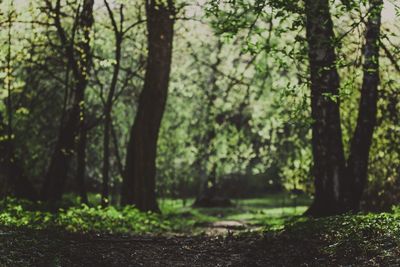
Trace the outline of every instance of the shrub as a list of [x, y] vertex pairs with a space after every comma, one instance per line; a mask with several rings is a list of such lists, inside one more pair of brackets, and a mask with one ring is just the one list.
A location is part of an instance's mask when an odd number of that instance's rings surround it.
[[164, 231], [170, 229], [170, 223], [157, 214], [141, 212], [132, 206], [128, 206], [123, 208], [118, 208], [111, 206], [106, 208], [96, 207], [90, 207], [84, 204], [79, 206], [72, 207], [65, 209], [59, 209], [54, 213], [43, 210], [43, 204], [34, 204], [29, 202], [12, 199], [7, 199], [7, 201], [0, 202], [2, 209], [0, 213], [0, 225], [11, 227], [26, 227], [34, 229], [59, 228], [72, 232], [93, 232], [116, 233], [143, 233]]

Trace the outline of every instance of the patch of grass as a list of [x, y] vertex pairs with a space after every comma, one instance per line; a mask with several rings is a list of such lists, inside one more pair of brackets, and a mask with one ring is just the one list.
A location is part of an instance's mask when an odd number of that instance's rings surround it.
[[[235, 256], [251, 247], [252, 254], [245, 253], [249, 257], [249, 266], [254, 263], [255, 257], [266, 266], [400, 266], [400, 208], [394, 208], [392, 213], [368, 214], [350, 214], [316, 219], [299, 216], [307, 206], [296, 207], [287, 201], [285, 207], [280, 200], [286, 196], [275, 196], [253, 199], [235, 200], [236, 206], [228, 208], [196, 209], [189, 206], [183, 206], [179, 200], [165, 200], [161, 206], [163, 214], [143, 213], [132, 207], [120, 208], [110, 207], [105, 209], [82, 205], [59, 209], [55, 214], [45, 210], [45, 205], [10, 199], [5, 203], [0, 201], [0, 252], [7, 257], [1, 259], [0, 263], [12, 266], [22, 257], [18, 252], [23, 251], [27, 261], [32, 257], [24, 251], [39, 247], [44, 251], [54, 252], [56, 248], [73, 247], [79, 245], [87, 247], [86, 241], [93, 237], [101, 242], [93, 242], [88, 253], [92, 254], [92, 245], [97, 244], [97, 254], [103, 255], [105, 246], [116, 251], [125, 247], [126, 251], [132, 251], [132, 245], [147, 248], [140, 253], [145, 254], [150, 250], [146, 237], [140, 245], [140, 238], [129, 245], [125, 242], [131, 238], [117, 234], [183, 232], [189, 235], [182, 239], [178, 238], [166, 246], [167, 238], [156, 235], [151, 237], [153, 241], [161, 240], [160, 244], [167, 249], [171, 245], [175, 245], [184, 240], [185, 244], [192, 242], [194, 247], [199, 246], [195, 251], [201, 251], [202, 256], [208, 250], [213, 256], [217, 248], [227, 246], [220, 250], [221, 255], [236, 248]], [[204, 230], [201, 226], [220, 220], [234, 220], [243, 221], [251, 225], [261, 225], [264, 231], [244, 231], [234, 235], [228, 235], [224, 238], [212, 238], [202, 235], [192, 236]], [[74, 238], [75, 242], [65, 242], [64, 236]], [[49, 264], [36, 264], [30, 262], [21, 266], [36, 265], [40, 266]], [[216, 240], [222, 241], [216, 246], [209, 245]], [[148, 257], [149, 262], [155, 259], [153, 254]], [[121, 259], [110, 254], [110, 259]], [[63, 260], [71, 258], [69, 253]], [[200, 246], [196, 240], [203, 240]], [[48, 255], [41, 252], [35, 255]], [[187, 245], [176, 245], [181, 248]], [[72, 236], [69, 232], [77, 232]], [[184, 254], [177, 254], [177, 258]], [[52, 261], [50, 265], [57, 264]]]
[[[287, 194], [277, 194], [266, 196], [262, 198], [246, 199], [234, 199], [235, 206], [224, 208], [191, 208], [194, 199], [189, 199], [186, 206], [179, 200], [164, 199], [160, 201], [161, 214], [143, 213], [131, 206], [122, 208], [111, 206], [104, 209], [99, 206], [80, 205], [76, 196], [67, 196], [57, 209], [52, 209], [43, 203], [34, 203], [12, 199], [0, 203], [0, 225], [11, 227], [22, 227], [36, 229], [58, 228], [73, 232], [133, 233], [166, 232], [191, 232], [201, 230], [196, 226], [203, 226], [216, 221], [225, 220], [240, 221], [249, 225], [271, 229], [281, 229], [287, 221], [304, 212], [307, 206], [295, 206], [296, 202]], [[90, 198], [95, 201], [96, 195]], [[303, 199], [303, 204], [308, 200]]]
[[[288, 239], [292, 242], [300, 241], [315, 242], [313, 246], [319, 250], [319, 253], [327, 258], [334, 258], [339, 264], [351, 261], [354, 262], [374, 258], [378, 261], [385, 260], [385, 257], [396, 258], [392, 255], [399, 255], [400, 237], [400, 209], [394, 209], [392, 213], [369, 214], [350, 214], [317, 219], [307, 218], [301, 218], [294, 222], [287, 224], [281, 236]], [[376, 263], [378, 267], [381, 264]]]
[[171, 229], [169, 222], [161, 217], [161, 215], [150, 213], [144, 213], [131, 206], [120, 208], [113, 207], [101, 208], [100, 206], [90, 207], [86, 205], [82, 205], [65, 208], [60, 208], [55, 212], [50, 212], [45, 210], [46, 205], [39, 203], [33, 203], [26, 201], [11, 199], [7, 199], [7, 202], [1, 202], [0, 225], [8, 227], [27, 228], [38, 230], [55, 228], [72, 232], [82, 232], [125, 233], [139, 233], [160, 232], [167, 231]]
[[[213, 222], [220, 220], [231, 220], [240, 221], [255, 226], [261, 226], [270, 229], [282, 229], [285, 223], [295, 217], [304, 213], [311, 201], [307, 195], [295, 196], [288, 193], [281, 193], [277, 194], [272, 194], [257, 198], [241, 199], [233, 199], [234, 207], [194, 208], [190, 206], [194, 200], [190, 199], [187, 201], [188, 205], [184, 207], [181, 200], [166, 199], [159, 202], [163, 213], [170, 219], [176, 219], [175, 224], [178, 224], [184, 228], [200, 225]], [[178, 222], [182, 219], [185, 222]]]

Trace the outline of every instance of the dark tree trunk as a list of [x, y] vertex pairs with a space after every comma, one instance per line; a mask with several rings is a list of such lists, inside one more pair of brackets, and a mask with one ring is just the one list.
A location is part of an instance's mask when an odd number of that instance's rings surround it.
[[12, 59], [12, 27], [13, 21], [11, 12], [8, 12], [8, 19], [7, 44], [6, 67], [8, 80], [5, 83], [5, 88], [7, 91], [8, 95], [5, 101], [7, 114], [6, 118], [7, 124], [3, 123], [3, 115], [0, 113], [0, 177], [0, 188], [1, 186], [0, 197], [3, 193], [5, 197], [10, 193], [19, 198], [25, 198], [31, 200], [36, 200], [37, 197], [35, 189], [26, 176], [24, 176], [22, 168], [15, 154], [15, 149], [13, 127], [13, 112], [12, 89], [12, 69], [11, 65]]
[[81, 123], [80, 128], [78, 144], [77, 153], [77, 175], [76, 175], [79, 194], [81, 203], [83, 203], [88, 204], [88, 200], [85, 179], [86, 171], [86, 156], [87, 134], [87, 129], [85, 129], [84, 120], [81, 120], [80, 125]]
[[84, 117], [84, 97], [85, 91], [88, 81], [88, 76], [90, 72], [91, 62], [90, 34], [93, 23], [93, 8], [94, 0], [84, 0], [78, 22], [78, 28], [82, 33], [81, 41], [78, 42], [76, 52], [60, 22], [60, 3], [58, 0], [55, 10], [56, 14], [54, 20], [60, 40], [65, 49], [66, 56], [73, 72], [75, 83], [75, 87], [73, 92], [73, 104], [71, 109], [67, 111], [65, 123], [62, 122], [57, 142], [55, 148], [45, 179], [42, 190], [42, 199], [51, 202], [61, 200], [70, 165], [71, 160], [76, 150], [76, 145], [83, 142], [79, 140], [83, 125]]
[[172, 53], [173, 32], [174, 18], [174, 9], [172, 0], [165, 1], [149, 0], [146, 3], [148, 38], [148, 54], [145, 78], [143, 91], [140, 96], [136, 117], [131, 130], [130, 139], [128, 145], [125, 172], [123, 179], [123, 183], [121, 199], [121, 205], [133, 204], [142, 211], [159, 211], [158, 205], [156, 200], [155, 187], [156, 163], [157, 142], [159, 130], [167, 99], [168, 87]]
[[68, 112], [68, 117], [66, 123], [61, 127], [58, 138], [53, 155], [51, 159], [49, 167], [46, 175], [41, 194], [42, 199], [46, 201], [56, 201], [61, 200], [62, 195], [64, 190], [64, 186], [68, 171], [70, 162], [74, 152], [75, 139], [76, 133], [79, 117], [79, 109], [75, 105], [72, 110]]
[[310, 64], [312, 119], [313, 119], [312, 130], [312, 149], [314, 162], [313, 169], [313, 173], [315, 181], [315, 197], [313, 203], [306, 213], [313, 216], [325, 216], [342, 212], [342, 197], [341, 192], [345, 167], [345, 163], [340, 122], [339, 100], [338, 95], [340, 79], [336, 67], [336, 57], [334, 49], [334, 38], [333, 25], [329, 10], [329, 0], [305, 0], [305, 6], [307, 22], [306, 24], [307, 38], [309, 49], [309, 60]]
[[1, 188], [0, 196], [10, 194], [18, 198], [22, 198], [34, 201], [38, 199], [37, 193], [31, 182], [29, 180], [23, 173], [22, 168], [18, 159], [15, 155], [15, 151], [13, 139], [9, 139], [4, 131], [6, 127], [2, 122], [2, 118], [0, 113], [0, 134], [3, 138], [0, 142], [0, 177], [2, 180], [0, 184]]
[[[123, 177], [124, 172], [124, 168], [122, 162], [122, 160], [120, 156], [119, 147], [117, 136], [112, 121], [111, 122], [111, 132], [112, 146], [114, 150], [113, 153], [114, 153], [117, 167], [118, 174], [122, 177]], [[119, 180], [115, 179], [113, 182], [113, 187], [112, 185], [111, 192], [112, 196], [111, 203], [114, 205], [118, 205], [121, 189], [121, 184]]]
[[[119, 29], [115, 19], [112, 11], [107, 1], [105, 2], [109, 15], [113, 27], [115, 38], [115, 51], [114, 58], [116, 62], [113, 69], [113, 74], [110, 86], [110, 88], [104, 108], [104, 113], [105, 117], [104, 122], [103, 145], [103, 164], [102, 175], [103, 179], [102, 188], [102, 206], [104, 207], [108, 205], [109, 201], [109, 180], [110, 162], [109, 164], [110, 156], [110, 141], [112, 117], [112, 111], [114, 96], [116, 90], [120, 68], [121, 56], [122, 45], [123, 39], [123, 28]], [[121, 26], [123, 22], [123, 17], [121, 14], [120, 19]]]
[[[210, 204], [216, 196], [216, 163], [213, 163], [213, 165], [211, 173], [208, 172], [206, 164], [209, 160], [212, 152], [210, 151], [212, 142], [216, 135], [215, 130], [212, 124], [207, 128], [207, 131], [203, 138], [200, 138], [199, 143], [200, 146], [198, 155], [194, 165], [199, 171], [201, 183], [199, 192], [193, 205], [197, 207], [202, 207], [204, 206], [209, 207], [213, 205]], [[209, 104], [207, 114], [207, 118], [210, 114], [210, 109], [213, 104], [213, 100], [208, 103]]]
[[363, 70], [364, 74], [359, 105], [359, 112], [355, 131], [351, 141], [350, 153], [347, 166], [347, 179], [351, 182], [347, 192], [348, 206], [349, 210], [358, 211], [360, 207], [360, 203], [362, 195], [367, 179], [369, 153], [376, 121], [377, 113], [378, 87], [380, 82], [379, 73], [379, 59], [380, 37], [381, 13], [383, 2], [382, 0], [370, 0], [370, 11], [368, 20], [366, 24], [364, 55], [364, 61]]
[[110, 119], [111, 121], [110, 114], [111, 116], [110, 111], [106, 111], [104, 123], [103, 144], [103, 160], [102, 179], [103, 177], [102, 186], [102, 198], [101, 196], [102, 201], [101, 202], [103, 207], [106, 207], [108, 205], [109, 199], [108, 201], [109, 195], [109, 172], [110, 166], [109, 160], [110, 154], [110, 145], [109, 147], [110, 139]]
[[[199, 146], [197, 158], [194, 165], [199, 170], [201, 183], [200, 184], [200, 189], [193, 206], [198, 207], [212, 207], [219, 206], [218, 204], [219, 200], [216, 186], [216, 169], [217, 167], [215, 162], [213, 163], [210, 173], [207, 169], [207, 165], [213, 153], [212, 143], [216, 136], [215, 124], [217, 123], [217, 117], [213, 112], [213, 108], [215, 108], [215, 102], [218, 96], [219, 88], [217, 84], [218, 77], [217, 76], [217, 70], [222, 61], [220, 56], [223, 46], [223, 42], [219, 40], [216, 47], [217, 55], [217, 59], [210, 67], [211, 70], [210, 77], [208, 84], [208, 90], [205, 91], [207, 103], [206, 102], [205, 121], [207, 129], [204, 135], [200, 135], [197, 142]], [[196, 56], [194, 55], [195, 59], [197, 60]]]

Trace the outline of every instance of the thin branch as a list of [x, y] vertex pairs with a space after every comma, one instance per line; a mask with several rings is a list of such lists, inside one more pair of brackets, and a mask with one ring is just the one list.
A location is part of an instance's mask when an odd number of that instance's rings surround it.
[[380, 44], [384, 51], [387, 57], [393, 65], [398, 73], [399, 71], [400, 73], [400, 64], [399, 66], [398, 61], [386, 46], [383, 42], [380, 42]]

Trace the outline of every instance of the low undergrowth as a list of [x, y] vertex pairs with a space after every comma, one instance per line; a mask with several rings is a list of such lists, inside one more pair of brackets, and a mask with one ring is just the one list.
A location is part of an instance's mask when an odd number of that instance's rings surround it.
[[[41, 230], [52, 228], [74, 232], [96, 232], [113, 234], [114, 233], [154, 233], [177, 232], [192, 233], [195, 225], [222, 220], [242, 220], [249, 225], [263, 226], [264, 231], [278, 233], [282, 232], [294, 239], [317, 239], [321, 241], [333, 241], [332, 245], [326, 249], [327, 252], [342, 248], [351, 247], [355, 249], [373, 249], [373, 244], [369, 241], [378, 237], [383, 242], [400, 237], [400, 208], [395, 208], [389, 213], [350, 214], [317, 219], [303, 217], [296, 213], [284, 213], [288, 207], [281, 207], [278, 214], [276, 207], [257, 209], [243, 205], [231, 208], [197, 209], [189, 207], [182, 208], [171, 205], [164, 207], [162, 214], [144, 213], [131, 206], [121, 207], [110, 206], [106, 208], [98, 206], [77, 205], [49, 211], [44, 204], [18, 200], [10, 199], [0, 202], [0, 226]], [[371, 247], [363, 246], [370, 243]], [[274, 225], [276, 219], [280, 222]], [[305, 209], [299, 209], [300, 213]]]
[[131, 206], [127, 206], [123, 208], [118, 208], [111, 206], [104, 208], [100, 206], [90, 207], [84, 204], [67, 208], [60, 208], [52, 212], [45, 210], [44, 205], [40, 203], [32, 204], [31, 202], [12, 199], [8, 199], [7, 201], [0, 204], [1, 209], [0, 216], [0, 225], [8, 227], [20, 227], [41, 230], [51, 228], [56, 228], [72, 232], [80, 232], [84, 233], [89, 232], [116, 233], [154, 233], [167, 231], [172, 229], [169, 221], [163, 219], [161, 215], [152, 213], [144, 213]]
[[168, 199], [162, 201], [160, 205], [162, 214], [144, 213], [131, 206], [123, 207], [110, 206], [106, 208], [101, 207], [95, 196], [91, 196], [91, 205], [79, 204], [75, 197], [70, 196], [60, 203], [57, 208], [51, 207], [44, 203], [34, 203], [27, 201], [10, 198], [0, 202], [0, 225], [8, 227], [21, 227], [39, 230], [43, 229], [54, 228], [75, 232], [126, 233], [163, 233], [167, 232], [192, 233], [198, 233], [204, 231], [204, 226], [222, 220], [239, 221], [254, 228], [256, 226], [260, 229], [282, 229], [287, 221], [299, 215], [305, 211], [308, 198], [296, 203], [287, 193], [271, 195], [260, 198], [234, 200], [235, 206], [220, 208], [193, 208], [190, 204], [194, 199], [188, 200], [188, 205], [183, 205], [181, 201]]
[[[271, 227], [267, 224], [255, 233], [246, 231], [215, 237], [196, 235], [196, 224], [217, 221], [220, 216], [224, 218], [244, 217], [252, 215], [247, 209], [236, 214], [232, 207], [227, 210], [215, 209], [206, 211], [187, 207], [183, 209], [172, 206], [164, 207], [163, 214], [143, 213], [132, 207], [118, 208], [111, 206], [104, 209], [99, 206], [91, 207], [83, 205], [60, 208], [52, 213], [42, 204], [8, 199], [7, 202], [0, 202], [0, 252], [8, 257], [3, 258], [5, 266], [13, 266], [16, 261], [21, 260], [21, 266], [33, 259], [30, 254], [17, 254], [29, 248], [42, 258], [53, 253], [61, 262], [65, 260], [68, 266], [73, 263], [63, 248], [67, 248], [72, 251], [80, 251], [86, 248], [88, 242], [92, 245], [77, 262], [90, 255], [104, 255], [104, 247], [106, 247], [110, 262], [118, 259], [112, 254], [123, 251], [123, 255], [131, 255], [133, 261], [142, 260], [146, 267], [158, 254], [146, 254], [156, 246], [159, 252], [166, 251], [171, 246], [175, 246], [179, 253], [174, 257], [183, 264], [197, 266], [190, 261], [206, 253], [211, 253], [215, 259], [224, 260], [230, 259], [228, 250], [246, 262], [238, 262], [236, 266], [244, 266], [248, 264], [256, 266], [290, 266], [294, 265], [315, 266], [400, 266], [400, 208], [395, 208], [389, 213], [350, 214], [317, 219], [293, 216], [284, 222], [282, 227]], [[158, 234], [173, 232], [185, 233], [179, 237], [162, 236]], [[133, 246], [139, 247], [148, 246], [139, 254], [130, 253]], [[144, 238], [130, 239], [126, 236], [148, 234]], [[196, 253], [203, 250], [198, 256], [188, 256], [184, 253]], [[265, 214], [265, 221], [275, 214]], [[246, 209], [244, 203], [236, 209]], [[24, 244], [35, 244], [33, 249], [31, 245], [24, 247]], [[159, 256], [161, 260], [169, 254]], [[221, 248], [217, 254], [215, 248]], [[129, 265], [129, 261], [120, 264]]]
[[[132, 208], [122, 210], [91, 208], [84, 206], [63, 211], [58, 215], [35, 211], [21, 211], [18, 205], [12, 205], [7, 209], [2, 211], [0, 218], [0, 254], [5, 256], [0, 257], [0, 266], [129, 266], [136, 262], [140, 266], [215, 266], [218, 261], [218, 266], [400, 266], [400, 210], [394, 209], [392, 213], [347, 215], [316, 219], [308, 218], [299, 218], [286, 224], [283, 229], [260, 232], [242, 232], [237, 234], [222, 236], [195, 235], [191, 232], [183, 236], [157, 235], [120, 235], [121, 232], [140, 233], [155, 231], [170, 231], [173, 221], [154, 214], [143, 214]], [[101, 233], [107, 231], [114, 234], [97, 233], [99, 229]]]
[[286, 225], [280, 236], [292, 243], [298, 242], [303, 244], [309, 242], [310, 249], [316, 249], [321, 257], [334, 260], [339, 265], [350, 263], [375, 266], [380, 266], [385, 263], [396, 264], [400, 264], [400, 261], [396, 260], [400, 252], [400, 209], [395, 207], [391, 213], [365, 214], [350, 214], [317, 219], [307, 218], [301, 218], [294, 222]]

